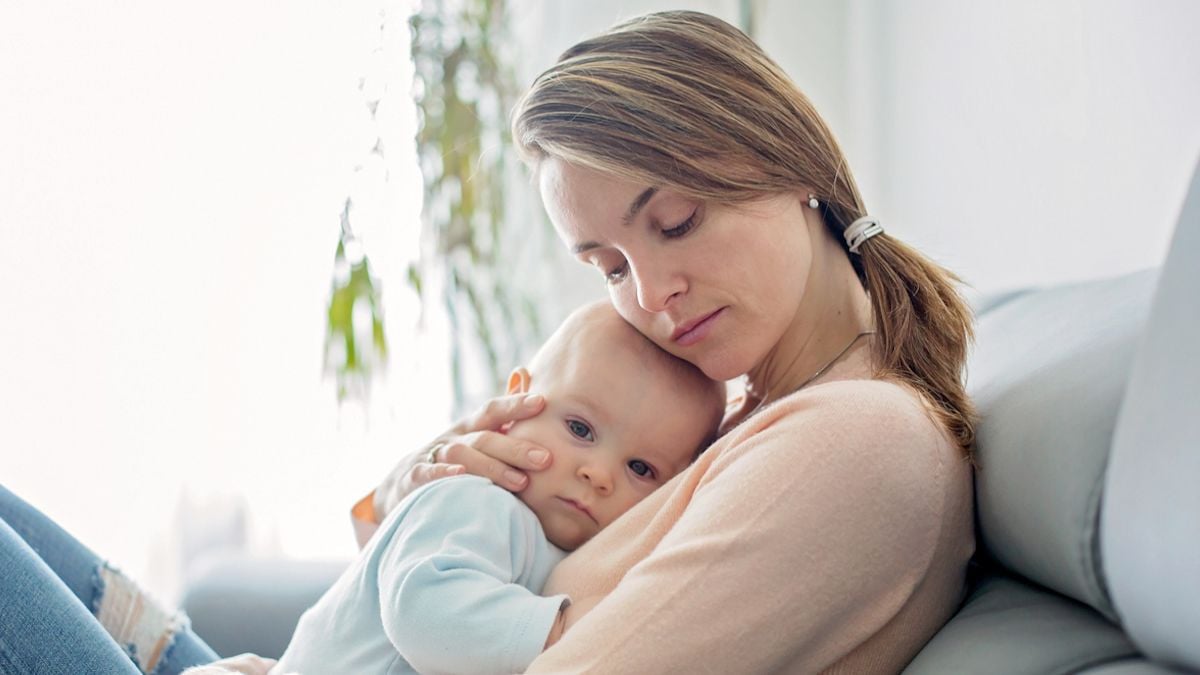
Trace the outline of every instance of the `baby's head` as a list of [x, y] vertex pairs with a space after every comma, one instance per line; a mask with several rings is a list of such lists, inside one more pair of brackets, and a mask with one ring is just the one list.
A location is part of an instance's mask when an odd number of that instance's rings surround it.
[[696, 367], [661, 350], [622, 319], [607, 301], [587, 305], [573, 313], [541, 348], [528, 368], [515, 369], [509, 380], [508, 393], [529, 392], [544, 394], [547, 406], [538, 416], [512, 424], [508, 434], [540, 445], [554, 455], [551, 468], [530, 474], [530, 483], [518, 496], [536, 513], [551, 543], [572, 551], [686, 467], [714, 437], [724, 411], [725, 385], [707, 378]]

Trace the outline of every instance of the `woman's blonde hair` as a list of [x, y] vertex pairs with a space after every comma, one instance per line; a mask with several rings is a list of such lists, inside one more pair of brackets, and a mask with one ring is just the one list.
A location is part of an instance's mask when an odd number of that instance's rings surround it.
[[[867, 211], [836, 139], [813, 107], [787, 76], [748, 36], [725, 22], [699, 12], [673, 11], [646, 15], [617, 26], [566, 51], [555, 65], [539, 77], [514, 110], [513, 137], [523, 158], [533, 164], [548, 156], [643, 184], [666, 188], [697, 200], [734, 204], [809, 187], [819, 199], [824, 220], [839, 242], [847, 226]], [[914, 386], [931, 404], [934, 414], [967, 453], [974, 439], [974, 412], [963, 385], [964, 362], [972, 332], [971, 315], [955, 286], [956, 276], [885, 233], [868, 240], [850, 260], [871, 299], [876, 326], [875, 355], [880, 374]]]

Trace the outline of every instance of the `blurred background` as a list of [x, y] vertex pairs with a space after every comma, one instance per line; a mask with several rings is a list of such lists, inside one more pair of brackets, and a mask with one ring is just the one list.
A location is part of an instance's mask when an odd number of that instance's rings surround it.
[[507, 145], [506, 114], [517, 94], [568, 45], [624, 19], [649, 11], [685, 8], [713, 13], [749, 31], [811, 97], [842, 142], [870, 208], [890, 229], [962, 275], [972, 296], [1017, 287], [1112, 275], [1160, 264], [1200, 145], [1200, 4], [1186, 0], [1024, 0], [993, 4], [948, 0], [694, 0], [690, 2], [553, 0], [331, 1], [94, 2], [9, 0], [0, 11], [0, 480], [162, 596], [176, 598], [196, 562], [213, 553], [340, 559], [354, 554], [347, 509], [394, 464], [488, 394], [573, 305], [604, 293], [600, 276], [571, 261], [553, 237], [533, 190]]

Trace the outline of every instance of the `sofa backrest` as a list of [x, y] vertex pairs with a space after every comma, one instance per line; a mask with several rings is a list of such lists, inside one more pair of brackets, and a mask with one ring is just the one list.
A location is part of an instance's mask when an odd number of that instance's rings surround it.
[[1092, 607], [1125, 630], [1148, 658], [1200, 669], [1200, 449], [1200, 167], [1193, 179], [1164, 268], [1116, 278], [1006, 295], [979, 312], [976, 349], [968, 365], [968, 387], [982, 415], [977, 438], [976, 498], [981, 553], [1025, 578]]
[[1099, 512], [1112, 434], [1136, 347], [1155, 285], [1156, 271], [1146, 271], [1114, 279], [1062, 286], [1018, 295], [983, 312], [978, 318], [976, 347], [968, 364], [968, 387], [981, 414], [976, 443], [977, 458], [976, 485], [979, 542], [985, 553], [1007, 568], [1031, 580], [1091, 606], [1113, 620], [1116, 616], [1108, 593], [1099, 551]]
[[1192, 181], [1161, 276], [1141, 343], [1132, 368], [1113, 443], [1102, 508], [1101, 547], [1109, 589], [1123, 627], [1146, 656], [1177, 665], [1200, 669], [1200, 166]]

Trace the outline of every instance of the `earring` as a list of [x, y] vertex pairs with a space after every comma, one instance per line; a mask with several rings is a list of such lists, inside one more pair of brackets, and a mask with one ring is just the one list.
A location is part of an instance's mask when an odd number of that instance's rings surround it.
[[808, 194], [808, 206], [813, 209], [817, 209], [819, 206], [819, 202], [813, 194]]

